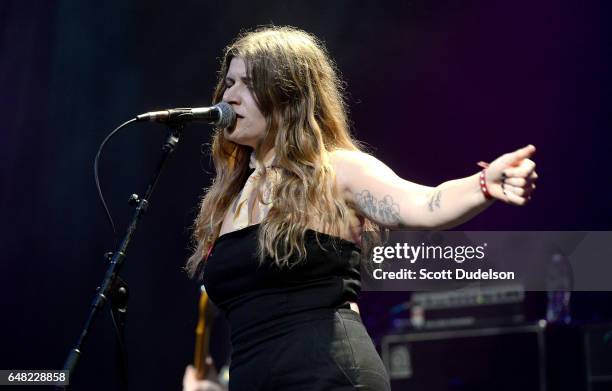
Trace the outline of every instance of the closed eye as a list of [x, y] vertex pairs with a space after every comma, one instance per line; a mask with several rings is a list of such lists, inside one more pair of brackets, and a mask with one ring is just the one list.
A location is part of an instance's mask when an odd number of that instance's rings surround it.
[[241, 78], [241, 80], [247, 87], [247, 88], [252, 89], [252, 79], [248, 77], [245, 77]]

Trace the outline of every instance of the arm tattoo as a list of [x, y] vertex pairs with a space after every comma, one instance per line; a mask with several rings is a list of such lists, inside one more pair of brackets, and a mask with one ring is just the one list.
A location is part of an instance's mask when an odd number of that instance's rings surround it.
[[385, 225], [396, 225], [400, 223], [400, 213], [399, 206], [390, 195], [386, 195], [382, 200], [377, 200], [368, 190], [364, 190], [360, 193], [355, 194], [355, 201], [359, 208], [369, 217]]
[[442, 191], [438, 190], [434, 192], [429, 200], [428, 205], [430, 212], [434, 212], [435, 208], [439, 209], [440, 207], [441, 192]]

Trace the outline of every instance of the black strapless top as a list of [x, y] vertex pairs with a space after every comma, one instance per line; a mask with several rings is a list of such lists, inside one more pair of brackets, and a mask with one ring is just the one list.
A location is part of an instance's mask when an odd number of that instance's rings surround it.
[[[233, 339], [243, 333], [269, 327], [274, 322], [282, 324], [295, 318], [291, 315], [328, 308], [336, 308], [350, 301], [355, 301], [361, 288], [359, 267], [360, 257], [360, 249], [352, 242], [311, 230], [306, 230], [305, 243], [307, 254], [306, 259], [296, 267], [279, 269], [269, 257], [261, 267], [256, 256], [258, 224], [219, 236], [203, 268], [203, 281], [209, 297], [218, 307], [224, 311], [231, 327]], [[317, 242], [317, 235], [321, 246]]]

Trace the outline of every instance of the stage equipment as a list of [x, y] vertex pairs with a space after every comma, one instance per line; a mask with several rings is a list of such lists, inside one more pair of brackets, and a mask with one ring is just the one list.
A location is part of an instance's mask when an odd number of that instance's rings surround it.
[[[64, 364], [63, 369], [68, 371], [68, 379], [72, 378], [76, 366], [81, 356], [83, 347], [89, 337], [91, 329], [99, 313], [109, 300], [111, 305], [111, 313], [121, 356], [118, 361], [120, 368], [120, 390], [127, 390], [127, 358], [125, 351], [124, 329], [127, 313], [128, 284], [119, 277], [119, 273], [126, 259], [127, 251], [141, 218], [148, 209], [150, 199], [157, 183], [164, 165], [177, 147], [186, 122], [199, 119], [211, 122], [221, 127], [229, 127], [235, 120], [235, 114], [231, 106], [225, 103], [209, 108], [167, 110], [165, 111], [148, 113], [125, 122], [108, 134], [101, 144], [94, 160], [94, 174], [99, 196], [114, 233], [115, 231], [114, 223], [104, 199], [100, 185], [98, 171], [98, 165], [104, 146], [117, 132], [130, 124], [140, 120], [153, 120], [166, 123], [168, 129], [166, 139], [162, 147], [162, 154], [152, 177], [146, 189], [144, 197], [133, 194], [128, 201], [135, 209], [132, 219], [116, 251], [106, 254], [105, 258], [110, 261], [102, 282], [98, 287], [83, 329], [74, 348], [70, 351]], [[57, 386], [65, 390], [68, 386]]]
[[493, 326], [521, 324], [526, 321], [540, 319], [543, 312], [542, 296], [540, 302], [533, 301], [538, 308], [527, 306], [526, 293], [522, 285], [518, 284], [477, 287], [469, 287], [457, 290], [437, 292], [416, 292], [412, 294], [410, 301], [391, 308], [391, 316], [393, 320], [393, 329], [397, 331], [408, 329], [445, 329], [455, 327]]
[[228, 127], [235, 122], [235, 113], [232, 107], [228, 103], [223, 102], [211, 107], [189, 108], [178, 108], [152, 112], [141, 114], [135, 118], [139, 121], [151, 121], [163, 123], [177, 121], [185, 122], [196, 121], [201, 121], [212, 124], [218, 127], [223, 128]]
[[381, 348], [383, 361], [390, 375], [392, 390], [426, 390], [431, 391], [476, 390], [566, 391], [595, 391], [612, 390], [612, 324], [594, 325], [555, 325], [542, 320], [532, 324], [511, 326], [419, 331], [408, 333], [388, 335], [382, 338]]

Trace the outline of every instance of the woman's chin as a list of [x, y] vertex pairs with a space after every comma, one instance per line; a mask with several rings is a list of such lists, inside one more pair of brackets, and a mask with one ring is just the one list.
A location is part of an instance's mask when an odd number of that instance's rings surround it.
[[227, 140], [240, 145], [253, 147], [254, 143], [254, 142], [251, 138], [247, 137], [242, 133], [241, 133], [239, 129], [234, 129], [231, 131], [227, 129], [225, 129], [224, 134], [224, 138]]
[[234, 142], [238, 142], [240, 138], [240, 132], [235, 128], [226, 128], [224, 131], [224, 138], [230, 141]]

